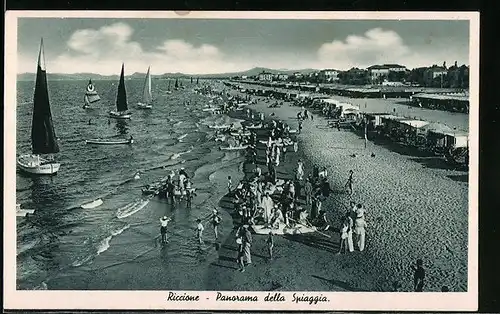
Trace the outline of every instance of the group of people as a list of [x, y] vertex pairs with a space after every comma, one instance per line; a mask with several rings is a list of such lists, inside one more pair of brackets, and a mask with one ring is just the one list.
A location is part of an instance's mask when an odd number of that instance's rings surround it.
[[[162, 183], [159, 192], [160, 197], [170, 200], [171, 205], [175, 205], [176, 201], [179, 200], [186, 199], [186, 206], [190, 208], [193, 197], [196, 196], [195, 190], [191, 179], [184, 168], [181, 168], [177, 177], [174, 171], [171, 172]], [[149, 188], [148, 186], [145, 188]]]
[[338, 254], [341, 254], [342, 252], [347, 253], [347, 251], [352, 252], [354, 251], [354, 246], [353, 235], [357, 236], [356, 237], [356, 244], [358, 248], [361, 253], [365, 248], [365, 242], [366, 228], [367, 226], [365, 218], [365, 208], [359, 203], [357, 204], [351, 200], [350, 207], [345, 214], [342, 222], [342, 226], [340, 230], [341, 239], [340, 248]]

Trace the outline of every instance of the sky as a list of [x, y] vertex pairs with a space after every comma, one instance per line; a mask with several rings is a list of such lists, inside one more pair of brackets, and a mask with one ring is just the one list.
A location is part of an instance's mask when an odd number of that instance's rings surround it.
[[17, 73], [35, 72], [40, 40], [43, 36], [47, 71], [53, 73], [75, 73], [88, 72], [106, 75], [119, 74], [121, 63], [125, 63], [126, 74], [137, 72], [145, 73], [149, 65], [153, 74], [180, 72], [188, 74], [224, 73], [242, 71], [257, 67], [265, 67], [275, 69], [319, 69], [330, 68], [346, 70], [352, 67], [365, 68], [373, 64], [394, 63], [401, 64], [410, 68], [446, 63], [469, 64], [469, 22], [465, 20], [434, 20], [430, 21], [392, 20], [318, 20], [176, 19], [29, 18], [18, 18]]

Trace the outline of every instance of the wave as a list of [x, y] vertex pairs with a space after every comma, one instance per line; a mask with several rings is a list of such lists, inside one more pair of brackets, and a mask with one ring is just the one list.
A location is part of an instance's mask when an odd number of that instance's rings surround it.
[[186, 133], [182, 135], [177, 138], [178, 141], [181, 142], [182, 142], [182, 140], [189, 134], [187, 133]]
[[170, 159], [173, 160], [177, 159], [183, 155], [188, 153], [192, 152], [193, 146], [191, 146], [189, 150], [182, 152], [173, 154]]
[[135, 201], [126, 205], [119, 209], [118, 210], [116, 214], [116, 217], [120, 219], [130, 216], [142, 209], [149, 203], [150, 199], [145, 199], [147, 200], [141, 200]]

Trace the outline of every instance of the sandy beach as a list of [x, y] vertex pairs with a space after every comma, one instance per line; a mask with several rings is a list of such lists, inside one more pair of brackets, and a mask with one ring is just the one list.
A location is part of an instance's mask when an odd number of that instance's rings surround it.
[[[353, 287], [390, 291], [394, 281], [400, 282], [402, 291], [412, 291], [412, 273], [409, 265], [418, 258], [422, 258], [427, 272], [425, 291], [438, 291], [445, 284], [453, 291], [465, 291], [467, 287], [467, 254], [468, 192], [467, 173], [448, 169], [435, 157], [415, 157], [369, 143], [364, 150], [364, 140], [352, 132], [345, 130], [338, 131], [327, 127], [327, 120], [315, 114], [314, 121], [305, 121], [303, 132], [298, 136], [300, 149], [305, 156], [306, 174], [310, 172], [313, 164], [327, 167], [331, 186], [337, 192], [323, 205], [334, 222], [340, 223], [339, 218], [344, 212], [351, 199], [343, 190], [349, 169], [353, 169], [355, 181], [353, 200], [362, 204], [367, 208], [367, 249], [364, 253], [355, 252], [349, 256], [336, 256], [330, 253], [327, 263], [314, 269], [331, 269], [326, 278], [335, 281], [340, 276]], [[297, 125], [295, 117], [300, 108], [286, 105], [280, 108], [268, 108], [268, 103], [259, 102], [252, 108], [268, 115], [272, 113], [293, 127]], [[331, 273], [337, 263], [352, 266], [354, 275], [344, 270]], [[334, 237], [325, 243], [333, 247], [338, 247], [338, 239]], [[317, 249], [313, 256], [321, 261]], [[367, 273], [363, 274], [366, 265]]]

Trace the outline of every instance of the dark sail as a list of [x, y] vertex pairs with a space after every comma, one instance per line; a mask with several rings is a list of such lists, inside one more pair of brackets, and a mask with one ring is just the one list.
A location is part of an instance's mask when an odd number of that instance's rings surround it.
[[196, 83], [197, 85], [199, 82], [199, 78], [197, 78]]
[[121, 73], [118, 88], [116, 103], [118, 113], [119, 112], [126, 111], [128, 110], [127, 103], [127, 99], [125, 86], [124, 79], [124, 64], [122, 64]]
[[59, 152], [59, 148], [54, 130], [49, 100], [45, 64], [43, 48], [43, 39], [40, 46], [35, 87], [33, 111], [32, 128], [31, 136], [32, 140], [32, 152], [35, 154], [50, 154]]
[[178, 79], [176, 79], [174, 87], [177, 88], [179, 87], [178, 83]]
[[190, 82], [192, 85], [193, 83], [193, 77], [191, 77]]

